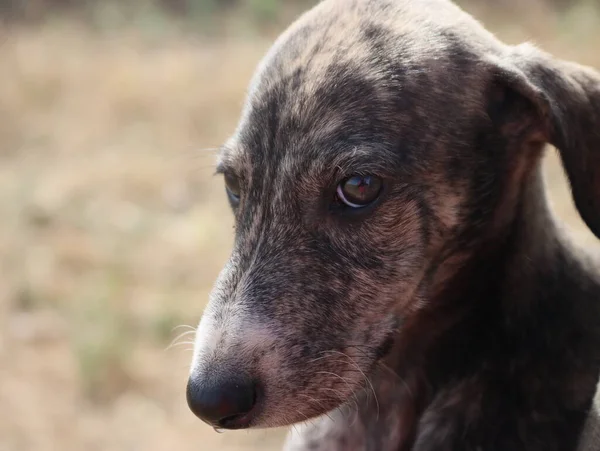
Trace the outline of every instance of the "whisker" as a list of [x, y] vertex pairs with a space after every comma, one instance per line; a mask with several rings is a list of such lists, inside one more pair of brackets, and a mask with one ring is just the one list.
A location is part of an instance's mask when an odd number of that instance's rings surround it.
[[[325, 390], [333, 392], [336, 396], [333, 400], [339, 403], [345, 404], [347, 400], [347, 398], [343, 397], [341, 392], [335, 389], [326, 387], [320, 387], [320, 390]], [[324, 414], [333, 422], [335, 423], [335, 421], [329, 414], [329, 413]], [[359, 410], [357, 401], [354, 398], [353, 401], [355, 404], [357, 411]]]
[[[414, 394], [411, 388], [407, 382], [395, 371], [382, 361], [380, 360], [378, 363], [379, 366], [387, 371], [392, 375], [396, 377], [405, 387], [409, 396], [414, 398]], [[362, 347], [366, 347], [371, 349], [375, 349], [377, 348], [372, 348], [367, 345], [348, 345], [355, 348]], [[358, 350], [362, 352], [359, 348]]]
[[[323, 405], [322, 401], [318, 400], [317, 399], [305, 394], [299, 392], [298, 396], [303, 396], [307, 398], [310, 402], [313, 402], [319, 405], [319, 406], [322, 410], [326, 410], [324, 405]], [[331, 421], [335, 423], [335, 420], [330, 416], [328, 412], [325, 412], [323, 415], [327, 416]]]
[[193, 331], [195, 331], [197, 330], [196, 327], [190, 326], [192, 325], [180, 324], [182, 325], [175, 326], [172, 330], [171, 332], [173, 332], [179, 329], [183, 328], [187, 328]]
[[364, 379], [369, 385], [374, 396], [377, 407], [377, 421], [379, 420], [380, 408], [379, 402], [377, 398], [377, 395], [372, 384], [370, 380], [354, 359], [348, 355], [340, 351], [331, 351], [337, 353], [338, 353], [348, 358], [351, 363], [355, 366], [357, 370], [361, 372], [364, 378]]
[[414, 398], [414, 394], [410, 386], [406, 381], [404, 378], [403, 378], [387, 365], [382, 362], [379, 362], [379, 365], [384, 369], [394, 376], [403, 384], [407, 391], [410, 397]]
[[310, 421], [309, 417], [302, 412], [298, 409], [295, 409], [298, 414], [302, 415], [305, 419], [305, 421]]
[[192, 345], [192, 348], [190, 349], [193, 349], [193, 345], [196, 343], [189, 341], [183, 341], [181, 342], [173, 343], [166, 348], [165, 351], [165, 352], [170, 350], [176, 347], [184, 345]]
[[171, 341], [171, 345], [172, 344], [184, 337], [195, 333], [195, 329], [193, 332], [191, 329], [180, 334]]
[[299, 431], [297, 429], [295, 424], [292, 424], [291, 426], [294, 430], [296, 434], [300, 435]]
[[178, 337], [182, 337], [188, 335], [196, 333], [196, 330], [187, 330], [183, 332], [181, 332], [178, 336]]

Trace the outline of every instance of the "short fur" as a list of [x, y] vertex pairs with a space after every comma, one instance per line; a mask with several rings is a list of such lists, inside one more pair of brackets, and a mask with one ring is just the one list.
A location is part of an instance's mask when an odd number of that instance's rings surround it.
[[[529, 45], [505, 46], [462, 10], [446, 0], [327, 0], [304, 15], [281, 36], [260, 66], [252, 82], [240, 125], [221, 152], [218, 171], [237, 175], [242, 183], [241, 203], [234, 209], [236, 228], [233, 254], [218, 280], [198, 332], [191, 378], [245, 372], [261, 384], [261, 397], [251, 425], [257, 427], [286, 426], [332, 412], [335, 422], [324, 415], [288, 444], [289, 450], [506, 451], [564, 451], [576, 448], [600, 372], [600, 273], [564, 237], [546, 203], [540, 165], [546, 143], [558, 148], [572, 187], [574, 201], [587, 226], [600, 238], [600, 75], [594, 70], [555, 59]], [[384, 191], [375, 204], [356, 214], [331, 207], [338, 181], [354, 173], [376, 174], [385, 180]]]

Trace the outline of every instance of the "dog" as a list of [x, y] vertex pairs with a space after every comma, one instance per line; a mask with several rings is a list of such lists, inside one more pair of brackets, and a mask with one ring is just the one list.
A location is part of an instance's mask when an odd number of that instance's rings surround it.
[[286, 446], [290, 450], [561, 451], [576, 450], [592, 405], [600, 370], [600, 275], [594, 261], [572, 245], [547, 204], [540, 163], [548, 143], [557, 148], [569, 179], [575, 205], [590, 230], [600, 238], [600, 74], [591, 68], [558, 60], [529, 44], [508, 47], [448, 0], [325, 0], [299, 18], [275, 43], [254, 74], [238, 127], [219, 152], [217, 172], [222, 175], [235, 220], [235, 240], [231, 256], [218, 278], [197, 332], [187, 391], [189, 408], [206, 423], [221, 429], [261, 428], [305, 424]]

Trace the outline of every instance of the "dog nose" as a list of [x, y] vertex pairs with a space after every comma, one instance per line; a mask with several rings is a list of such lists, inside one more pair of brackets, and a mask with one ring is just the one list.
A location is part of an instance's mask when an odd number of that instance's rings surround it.
[[229, 429], [239, 429], [248, 427], [250, 420], [249, 414], [257, 402], [257, 390], [256, 385], [253, 381], [243, 378], [228, 379], [222, 381], [189, 377], [186, 393], [189, 407], [194, 414], [202, 420], [214, 427]]

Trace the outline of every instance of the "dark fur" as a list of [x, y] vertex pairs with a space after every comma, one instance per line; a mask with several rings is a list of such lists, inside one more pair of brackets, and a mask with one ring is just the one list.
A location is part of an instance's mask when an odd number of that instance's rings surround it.
[[[191, 376], [195, 378], [241, 370], [259, 381], [263, 391], [253, 427], [284, 425], [315, 417], [357, 400], [358, 412], [309, 427], [299, 449], [574, 451], [600, 372], [600, 277], [559, 231], [546, 203], [539, 164], [546, 142], [558, 147], [572, 186], [575, 203], [589, 228], [600, 237], [600, 75], [593, 70], [556, 60], [529, 46], [505, 47], [467, 15], [446, 0], [328, 0], [304, 16], [283, 35], [257, 71], [240, 125], [220, 156], [219, 171], [236, 174], [242, 181], [242, 203], [235, 207], [236, 237], [231, 261], [220, 277], [201, 327]], [[344, 176], [356, 173], [374, 173], [385, 179], [384, 193], [374, 205], [357, 214], [332, 205], [336, 185]], [[381, 404], [366, 399], [372, 382]]]

